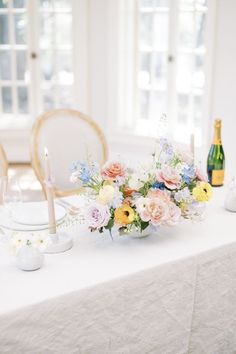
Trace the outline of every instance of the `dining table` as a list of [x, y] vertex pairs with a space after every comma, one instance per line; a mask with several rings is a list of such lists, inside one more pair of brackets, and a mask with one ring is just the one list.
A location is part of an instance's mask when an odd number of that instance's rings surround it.
[[[206, 207], [204, 218], [198, 222], [184, 220], [174, 227], [160, 227], [158, 231], [144, 238], [135, 238], [115, 234], [112, 239], [108, 233], [101, 234], [89, 231], [83, 220], [67, 226], [66, 232], [73, 236], [74, 246], [66, 252], [57, 254], [45, 254], [45, 262], [41, 269], [34, 271], [22, 271], [16, 267], [15, 258], [8, 250], [4, 242], [1, 243], [0, 252], [0, 354], [185, 354], [236, 354], [236, 213], [225, 210], [224, 205], [226, 188], [214, 188], [213, 198]], [[83, 210], [84, 196], [76, 195], [64, 198], [67, 202]], [[4, 236], [5, 229], [1, 228], [0, 238]]]

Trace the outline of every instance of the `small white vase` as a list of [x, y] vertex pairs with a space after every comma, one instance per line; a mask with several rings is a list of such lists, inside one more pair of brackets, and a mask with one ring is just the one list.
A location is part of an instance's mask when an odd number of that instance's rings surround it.
[[44, 260], [44, 255], [36, 248], [26, 245], [21, 247], [17, 253], [16, 258], [16, 263], [18, 268], [25, 271], [33, 271], [41, 268], [43, 264]]
[[236, 183], [235, 178], [232, 178], [231, 182], [230, 183], [229, 188], [226, 195], [225, 202], [225, 209], [232, 212], [236, 212]]

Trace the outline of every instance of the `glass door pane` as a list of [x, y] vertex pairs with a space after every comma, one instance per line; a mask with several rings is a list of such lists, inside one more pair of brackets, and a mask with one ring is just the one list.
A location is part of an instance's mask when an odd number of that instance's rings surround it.
[[29, 48], [28, 41], [28, 28], [27, 24], [28, 20], [27, 15], [26, 1], [22, 0], [9, 0], [7, 1], [0, 1], [0, 118], [0, 128], [10, 126], [14, 129], [14, 122], [17, 122], [17, 127], [29, 123], [29, 71], [28, 52]]
[[179, 126], [176, 130], [176, 138], [187, 141], [191, 133], [194, 131], [198, 134], [199, 133], [202, 125], [203, 111], [203, 100], [205, 84], [205, 55], [206, 49], [205, 44], [207, 8], [207, 1], [203, 0], [178, 0], [177, 42], [176, 73], [177, 109], [176, 126]]
[[148, 126], [146, 133], [151, 131], [156, 132], [159, 120], [163, 114], [167, 109], [167, 102], [168, 70], [168, 58], [169, 36], [169, 19], [170, 1], [166, 0], [139, 0], [138, 13], [138, 25], [139, 29], [138, 40], [138, 109], [137, 131], [141, 131], [145, 134], [144, 128]]
[[42, 106], [42, 110], [47, 110], [51, 108], [66, 107], [71, 107], [73, 103], [74, 77], [73, 66], [73, 51], [72, 28], [72, 0], [56, 0], [52, 1], [46, 0], [39, 1], [40, 17], [39, 49], [40, 53], [40, 62], [39, 66], [41, 82]]

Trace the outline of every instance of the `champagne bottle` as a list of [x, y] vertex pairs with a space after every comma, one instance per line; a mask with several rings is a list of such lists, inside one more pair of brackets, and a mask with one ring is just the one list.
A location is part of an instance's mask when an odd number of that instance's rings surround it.
[[209, 152], [207, 162], [207, 168], [208, 178], [211, 185], [215, 187], [224, 185], [223, 184], [224, 180], [225, 158], [224, 152], [221, 139], [221, 122], [220, 118], [215, 120], [214, 131], [214, 140]]

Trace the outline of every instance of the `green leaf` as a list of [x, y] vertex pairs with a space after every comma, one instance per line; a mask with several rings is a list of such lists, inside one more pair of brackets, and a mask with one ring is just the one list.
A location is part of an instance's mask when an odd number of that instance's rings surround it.
[[140, 225], [141, 227], [141, 231], [145, 230], [149, 225], [149, 222], [147, 222], [141, 221], [141, 225]]
[[105, 227], [105, 229], [110, 230], [111, 230], [114, 225], [114, 219], [110, 219], [108, 223]]

